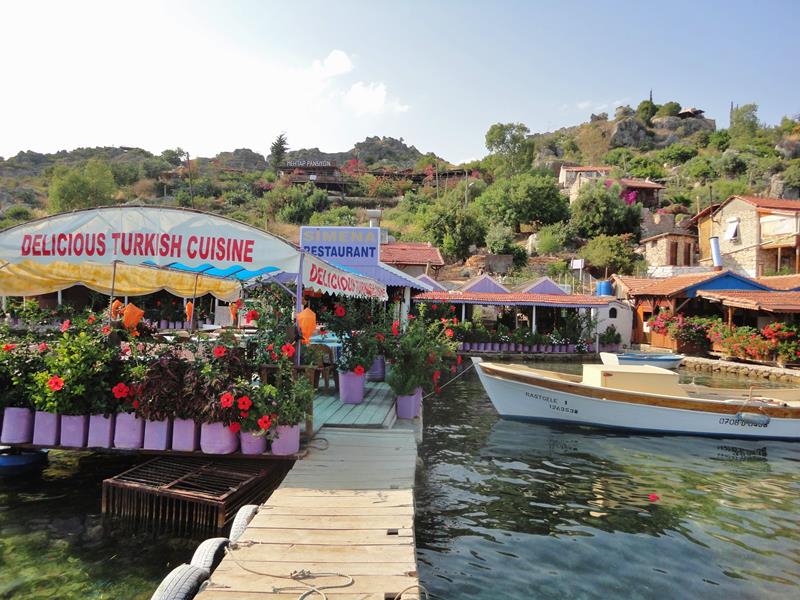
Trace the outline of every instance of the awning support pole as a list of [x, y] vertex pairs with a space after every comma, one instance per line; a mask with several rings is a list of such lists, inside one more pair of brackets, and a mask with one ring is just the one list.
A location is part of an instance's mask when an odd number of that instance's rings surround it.
[[599, 354], [599, 345], [600, 347], [599, 340], [599, 310], [596, 308], [592, 308], [590, 313], [592, 318], [595, 322], [595, 352]]
[[115, 287], [115, 282], [117, 262], [115, 259], [112, 263], [112, 280], [110, 293], [109, 310], [108, 323], [111, 324], [112, 320], [112, 306], [114, 301]]
[[[304, 259], [305, 253], [301, 251], [300, 256], [298, 273], [296, 279], [296, 288], [295, 295], [296, 299], [294, 324], [297, 329], [297, 318], [299, 314], [303, 309], [303, 275]], [[295, 365], [299, 367], [301, 358], [301, 339], [296, 335], [296, 342]]]
[[199, 273], [196, 273], [195, 277], [193, 294], [192, 301], [192, 317], [190, 321], [190, 331], [196, 331], [196, 325], [195, 327], [196, 320], [195, 316], [196, 312], [196, 297], [197, 289], [198, 285]]
[[536, 305], [533, 305], [532, 308], [531, 329], [532, 333], [536, 334]]
[[404, 296], [403, 303], [401, 309], [401, 321], [404, 327], [407, 323], [410, 310], [411, 300], [411, 288], [407, 286], [404, 289]]
[[462, 304], [461, 319], [462, 323], [466, 321], [466, 304]]

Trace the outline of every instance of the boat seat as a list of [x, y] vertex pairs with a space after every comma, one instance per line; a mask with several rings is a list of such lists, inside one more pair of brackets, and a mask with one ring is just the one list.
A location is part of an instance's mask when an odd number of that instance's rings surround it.
[[689, 396], [686, 389], [679, 384], [679, 376], [676, 372], [658, 367], [630, 365], [610, 365], [584, 364], [582, 383], [594, 387], [614, 389], [651, 394], [685, 397]]

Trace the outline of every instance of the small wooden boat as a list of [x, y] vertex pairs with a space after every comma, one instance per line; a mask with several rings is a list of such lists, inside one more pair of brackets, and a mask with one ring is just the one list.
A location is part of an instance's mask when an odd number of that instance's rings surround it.
[[679, 383], [677, 373], [659, 367], [619, 365], [583, 365], [583, 376], [531, 368], [523, 365], [484, 362], [479, 358], [472, 358], [482, 384], [495, 408], [502, 418], [521, 420], [543, 420], [651, 432], [765, 439], [800, 440], [800, 389], [718, 389]]
[[26, 475], [37, 472], [46, 466], [48, 461], [48, 450], [28, 450], [22, 451], [7, 447], [0, 447], [0, 477], [9, 477]]
[[668, 369], [677, 369], [685, 355], [669, 353], [660, 354], [654, 353], [623, 353], [617, 354], [613, 353], [601, 352], [600, 356], [604, 365], [629, 365], [652, 366]]

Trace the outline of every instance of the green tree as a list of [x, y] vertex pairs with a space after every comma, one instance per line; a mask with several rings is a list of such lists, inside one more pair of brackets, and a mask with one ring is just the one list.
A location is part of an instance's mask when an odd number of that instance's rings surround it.
[[163, 151], [160, 156], [161, 159], [174, 167], [177, 167], [181, 165], [186, 154], [180, 147], [175, 149], [168, 149]]
[[704, 181], [717, 177], [718, 175], [716, 168], [711, 159], [705, 156], [698, 156], [685, 163], [682, 169], [683, 174], [695, 180]]
[[634, 272], [639, 256], [635, 253], [635, 248], [629, 235], [600, 235], [590, 240], [580, 251], [579, 255], [584, 258], [593, 267], [605, 269], [605, 276], [615, 273], [622, 274], [630, 274]]
[[357, 223], [357, 217], [354, 209], [344, 206], [339, 206], [328, 210], [324, 212], [318, 212], [313, 214], [310, 219], [309, 224], [316, 226], [355, 226]]
[[270, 147], [269, 164], [272, 169], [276, 170], [280, 165], [284, 163], [288, 148], [288, 142], [285, 133], [280, 133], [273, 142]]
[[636, 112], [638, 118], [647, 125], [650, 126], [652, 117], [655, 116], [659, 108], [660, 107], [650, 100], [643, 100], [638, 106]]
[[678, 165], [684, 163], [697, 155], [698, 153], [697, 149], [687, 145], [675, 143], [659, 151], [655, 156], [661, 161], [673, 165]]
[[495, 224], [488, 228], [485, 240], [485, 244], [488, 250], [494, 254], [506, 254], [513, 244], [514, 236], [512, 230], [508, 227], [501, 224]]
[[496, 123], [491, 126], [485, 135], [485, 144], [488, 150], [499, 157], [505, 174], [512, 175], [519, 173], [527, 169], [529, 165], [532, 146], [528, 140], [529, 128], [521, 123]]
[[453, 259], [463, 260], [470, 256], [470, 247], [483, 245], [486, 233], [486, 229], [475, 213], [474, 205], [464, 207], [463, 196], [456, 191], [445, 194], [442, 198], [426, 210], [424, 215], [423, 228], [430, 242], [440, 247], [446, 256]]
[[753, 103], [734, 108], [731, 112], [731, 123], [728, 131], [732, 143], [738, 146], [746, 145], [753, 142], [759, 127], [757, 114], [758, 106]]
[[139, 180], [139, 169], [137, 165], [117, 162], [114, 162], [110, 165], [116, 185], [121, 186], [131, 185]]
[[107, 163], [98, 159], [90, 159], [82, 169], [77, 168], [73, 169], [57, 168], [52, 177], [49, 189], [48, 205], [51, 212], [60, 212], [103, 205], [111, 203], [116, 190], [113, 172]]
[[789, 164], [783, 172], [783, 179], [786, 186], [797, 189], [800, 189], [800, 159], [797, 159], [790, 162]]
[[634, 153], [628, 148], [620, 147], [608, 151], [602, 158], [603, 163], [607, 165], [621, 167], [622, 169], [626, 169], [628, 164], [634, 157]]
[[655, 160], [648, 156], [636, 156], [628, 163], [627, 172], [630, 176], [638, 178], [646, 178], [655, 179], [664, 178], [666, 174], [662, 166]]
[[656, 117], [677, 116], [681, 109], [681, 105], [677, 102], [673, 101], [669, 101], [659, 107], [655, 114]]
[[712, 132], [709, 136], [708, 142], [708, 146], [717, 150], [723, 152], [730, 146], [730, 135], [728, 131], [723, 129]]
[[615, 235], [629, 233], [638, 238], [640, 227], [641, 206], [637, 204], [627, 206], [620, 197], [621, 191], [620, 186], [616, 184], [606, 187], [603, 182], [592, 182], [582, 187], [571, 209], [570, 225], [577, 235], [588, 238], [592, 238], [601, 235]]
[[566, 223], [561, 222], [543, 226], [536, 232], [536, 250], [538, 254], [545, 255], [556, 254], [564, 249], [570, 237], [569, 225]]
[[480, 209], [487, 224], [500, 223], [519, 231], [521, 223], [549, 224], [567, 219], [569, 214], [569, 202], [559, 191], [556, 180], [550, 176], [522, 174], [505, 179], [499, 179], [487, 188], [475, 202]]
[[329, 201], [326, 191], [316, 188], [312, 183], [308, 183], [303, 186], [293, 186], [277, 188], [264, 195], [267, 203], [269, 213], [284, 222], [296, 224], [307, 224], [313, 214], [327, 210], [329, 206]]

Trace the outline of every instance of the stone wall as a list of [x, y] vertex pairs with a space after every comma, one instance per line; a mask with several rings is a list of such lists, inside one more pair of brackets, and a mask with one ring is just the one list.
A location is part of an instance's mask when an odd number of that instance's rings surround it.
[[[734, 199], [723, 207], [713, 218], [711, 229], [711, 236], [718, 236], [723, 263], [723, 267], [738, 273], [753, 277], [760, 275], [763, 269], [764, 261], [764, 251], [759, 248], [760, 236], [760, 225], [759, 216], [754, 206], [738, 199]], [[730, 219], [739, 217], [739, 235], [737, 240], [726, 240], [725, 235]], [[710, 264], [710, 256], [708, 262], [703, 264]]]
[[762, 365], [749, 364], [708, 358], [694, 357], [685, 357], [681, 366], [690, 370], [709, 373], [719, 373], [764, 380], [779, 381], [789, 383], [800, 383], [800, 371], [792, 369]]
[[[696, 244], [696, 239], [681, 235], [673, 235], [671, 236], [664, 236], [652, 241], [644, 242], [645, 257], [649, 267], [659, 267], [668, 266], [681, 267], [692, 266], [691, 261], [695, 260], [693, 250], [689, 264], [685, 260], [685, 249], [687, 245]], [[669, 255], [670, 246], [673, 241], [678, 243], [677, 265], [670, 265]]]

